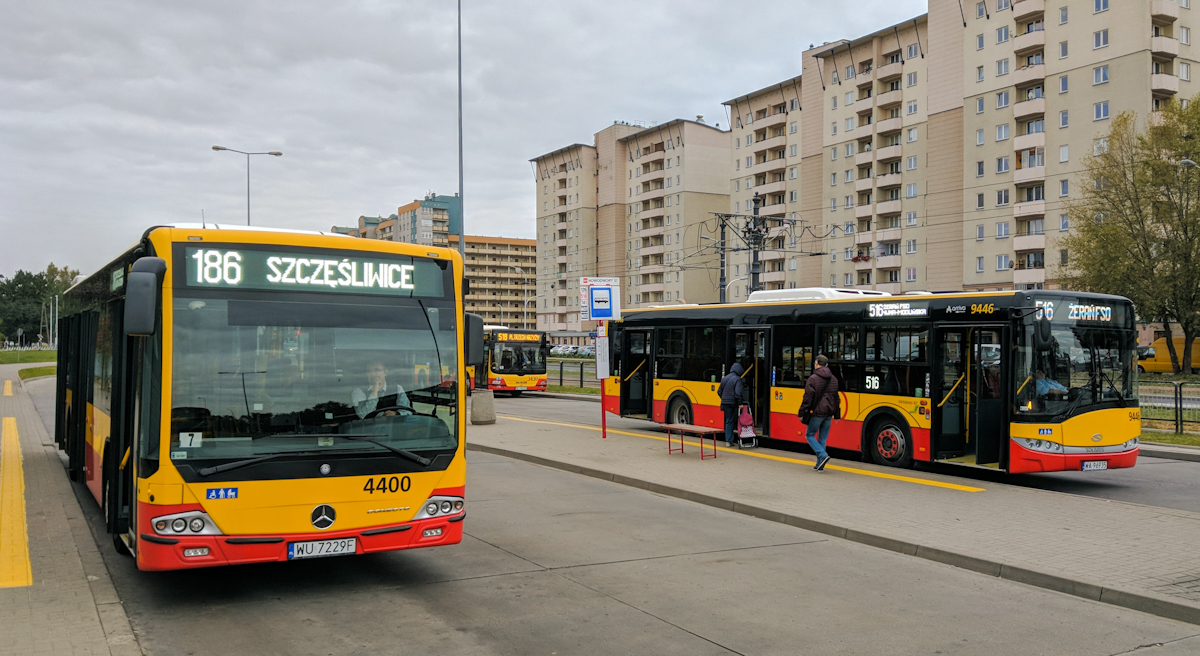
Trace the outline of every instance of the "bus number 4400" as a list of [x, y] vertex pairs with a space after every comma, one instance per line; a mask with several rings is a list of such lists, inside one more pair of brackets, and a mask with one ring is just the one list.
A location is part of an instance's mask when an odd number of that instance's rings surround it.
[[364, 486], [363, 490], [369, 493], [381, 492], [390, 492], [394, 493], [400, 491], [407, 492], [411, 486], [411, 479], [407, 476], [399, 477], [395, 476], [387, 477], [382, 476], [377, 479], [373, 478], [369, 478]]

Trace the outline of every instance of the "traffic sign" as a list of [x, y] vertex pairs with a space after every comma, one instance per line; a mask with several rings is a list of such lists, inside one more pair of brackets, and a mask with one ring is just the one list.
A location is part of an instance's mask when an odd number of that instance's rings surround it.
[[580, 320], [620, 320], [620, 278], [598, 278], [580, 277]]

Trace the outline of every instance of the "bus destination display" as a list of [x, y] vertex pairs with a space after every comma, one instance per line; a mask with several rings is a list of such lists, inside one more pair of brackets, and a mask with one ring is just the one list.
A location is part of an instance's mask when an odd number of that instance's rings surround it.
[[408, 296], [437, 296], [442, 294], [442, 269], [431, 261], [409, 258], [397, 262], [373, 258], [343, 257], [321, 257], [317, 254], [189, 247], [185, 249], [186, 269], [186, 286], [193, 287], [224, 288], [389, 294]]

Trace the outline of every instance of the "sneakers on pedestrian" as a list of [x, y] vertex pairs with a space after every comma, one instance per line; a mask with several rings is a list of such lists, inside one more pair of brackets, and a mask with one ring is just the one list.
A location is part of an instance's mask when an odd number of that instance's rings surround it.
[[815, 469], [819, 471], [823, 471], [826, 465], [831, 458], [827, 455], [819, 458], [815, 467]]

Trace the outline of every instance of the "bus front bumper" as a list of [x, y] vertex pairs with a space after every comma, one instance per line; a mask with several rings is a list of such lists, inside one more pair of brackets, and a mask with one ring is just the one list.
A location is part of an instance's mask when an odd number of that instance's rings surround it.
[[1138, 447], [1126, 451], [1111, 453], [1093, 453], [1075, 454], [1047, 453], [1025, 448], [1014, 440], [1009, 441], [1009, 473], [1029, 473], [1071, 471], [1083, 471], [1086, 463], [1102, 461], [1106, 463], [1104, 469], [1132, 468], [1136, 463], [1139, 451]]
[[[161, 515], [165, 507], [139, 503], [139, 517], [147, 518], [140, 528], [137, 544], [137, 567], [146, 571], [161, 571], [289, 560], [289, 543], [356, 538], [354, 554], [359, 554], [457, 544], [461, 542], [465, 512], [397, 524], [317, 533], [261, 535], [158, 535], [149, 524], [150, 514]], [[200, 506], [171, 507], [171, 512], [201, 510]]]

